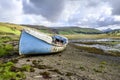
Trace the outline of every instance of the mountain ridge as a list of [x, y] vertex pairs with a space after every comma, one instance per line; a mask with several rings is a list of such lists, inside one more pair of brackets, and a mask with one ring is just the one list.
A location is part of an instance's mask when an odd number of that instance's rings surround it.
[[48, 27], [41, 25], [31, 25], [19, 24], [21, 25], [9, 23], [4, 23], [0, 22], [0, 28], [1, 26], [0, 31], [1, 34], [6, 33], [8, 33], [20, 35], [21, 30], [25, 27], [33, 28], [37, 29], [37, 30], [45, 33], [54, 34], [71, 35], [69, 34], [105, 34], [116, 35], [120, 35], [120, 29], [110, 30], [109, 28], [109, 31], [103, 32], [99, 30], [92, 28], [83, 28], [75, 26], [63, 27], [65, 26], [61, 27]]

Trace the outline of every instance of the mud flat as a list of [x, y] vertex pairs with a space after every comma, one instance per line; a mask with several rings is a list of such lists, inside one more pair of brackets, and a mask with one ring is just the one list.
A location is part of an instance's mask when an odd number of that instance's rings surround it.
[[60, 80], [119, 80], [120, 78], [120, 57], [116, 57], [104, 55], [95, 54], [89, 53], [83, 50], [75, 48], [71, 43], [69, 43], [65, 51], [63, 51], [63, 52], [51, 55], [41, 55], [21, 56], [17, 55], [8, 57], [1, 60], [8, 59], [6, 60], [11, 60], [11, 59], [16, 61], [15, 66], [18, 67], [18, 68], [24, 66], [22, 65], [27, 65], [31, 67], [31, 69], [24, 72], [26, 76], [25, 80]]

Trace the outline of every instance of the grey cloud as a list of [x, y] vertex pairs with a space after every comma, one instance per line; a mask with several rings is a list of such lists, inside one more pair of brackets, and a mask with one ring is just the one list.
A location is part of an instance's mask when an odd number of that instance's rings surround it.
[[[86, 25], [92, 27], [98, 27], [112, 25], [116, 24], [120, 24], [120, 21], [115, 21], [114, 17], [112, 16], [116, 15], [120, 15], [120, 4], [119, 6], [120, 0], [114, 0], [116, 1], [110, 0], [112, 1], [108, 0], [100, 0], [102, 1], [98, 0], [94, 1], [96, 0], [87, 0], [84, 2], [88, 4], [87, 5], [83, 4], [82, 7], [86, 8], [84, 10], [80, 8], [79, 10], [82, 11], [78, 14], [76, 15], [79, 17], [75, 18], [74, 19], [74, 15], [73, 17], [69, 19], [69, 23], [72, 23], [73, 21], [73, 24], [81, 25], [86, 26]], [[99, 8], [104, 6], [107, 5], [111, 7], [112, 9], [113, 7], [112, 12], [112, 14], [108, 16], [106, 13], [105, 15], [103, 14], [105, 11], [102, 13], [101, 11], [100, 15], [102, 15], [98, 17], [98, 20], [97, 18], [95, 19], [91, 17], [90, 18], [86, 18], [87, 21], [85, 21], [83, 20], [85, 16], [87, 16], [89, 13], [90, 9], [92, 9], [95, 11], [92, 11], [94, 15], [97, 11], [98, 10], [102, 10]], [[102, 20], [101, 22], [100, 18], [104, 18], [103, 22]], [[96, 14], [95, 16], [97, 16]]]
[[103, 21], [99, 21], [96, 23], [100, 26], [98, 27], [111, 25], [120, 24], [120, 22], [119, 21], [115, 21], [113, 17], [109, 17], [107, 18]]
[[[104, 19], [103, 21], [100, 20], [100, 18], [102, 18], [102, 17], [99, 17], [99, 19], [96, 20], [91, 18], [87, 19], [85, 22], [83, 19], [75, 19], [73, 18], [73, 19], [69, 20], [69, 22], [68, 23], [73, 25], [78, 25], [78, 26], [88, 26], [92, 28], [102, 27], [102, 26], [115, 25], [115, 24], [120, 24], [120, 21], [115, 21], [114, 17], [111, 16]], [[104, 16], [103, 16], [104, 17]]]
[[64, 7], [64, 2], [66, 1], [62, 0], [30, 0], [30, 1], [28, 4], [27, 1], [23, 0], [23, 9], [25, 14], [30, 14], [41, 15], [47, 19], [51, 21], [57, 20], [61, 13]]
[[[59, 21], [60, 16], [64, 10], [65, 9], [65, 5], [69, 4], [69, 2], [69, 1], [73, 1], [70, 3], [71, 7], [72, 6], [72, 2], [74, 3], [74, 2], [78, 3], [80, 3], [76, 5], [80, 5], [80, 6], [76, 12], [74, 12], [76, 13], [69, 16], [71, 17], [68, 17], [68, 22], [64, 22], [64, 23], [77, 25], [85, 25], [97, 27], [100, 26], [110, 25], [115, 24], [119, 24], [120, 22], [116, 21], [114, 21], [113, 17], [110, 17], [102, 16], [103, 17], [106, 19], [103, 21], [99, 21], [99, 19], [100, 17], [101, 19], [101, 15], [99, 18], [97, 19], [88, 18], [87, 20], [89, 21], [83, 21], [83, 18], [88, 15], [91, 9], [96, 11], [92, 11], [93, 13], [97, 13], [95, 12], [101, 7], [105, 5], [107, 5], [111, 6], [112, 10], [112, 14], [111, 16], [115, 15], [119, 15], [120, 13], [120, 4], [119, 6], [120, 0], [114, 0], [114, 1], [112, 0], [29, 0], [29, 2], [28, 4], [26, 0], [23, 0], [23, 10], [25, 14], [28, 14], [41, 15], [47, 19], [47, 20], [52, 21], [56, 21], [58, 19]], [[103, 15], [103, 13], [99, 13], [102, 15]], [[73, 11], [75, 11], [74, 9]], [[78, 11], [78, 15], [77, 13]]]
[[120, 15], [120, 0], [110, 0], [110, 3], [113, 9], [112, 10], [112, 14], [115, 15]]
[[87, 6], [90, 7], [94, 7], [99, 6], [97, 5], [101, 2], [100, 1], [96, 0], [88, 0], [90, 1], [87, 0]]
[[[41, 16], [47, 18], [43, 20], [49, 21], [53, 21], [51, 24], [56, 22], [57, 23], [65, 24], [76, 25], [86, 25], [92, 27], [98, 27], [105, 26], [109, 25], [120, 24], [120, 21], [116, 21], [113, 16], [115, 15], [119, 15], [120, 17], [120, 0], [10, 0], [12, 1], [6, 0], [0, 0], [0, 21], [11, 21], [17, 19], [18, 19], [19, 14], [22, 15], [29, 17], [28, 16], [28, 15], [33, 18], [31, 19], [30, 17], [29, 19], [32, 23], [32, 19], [34, 23], [36, 21], [38, 24], [43, 22], [45, 21], [39, 21], [43, 19], [37, 19], [40, 17], [38, 16]], [[104, 6], [106, 8], [112, 8], [112, 14], [110, 14], [104, 13], [107, 11], [101, 11], [104, 10]], [[19, 6], [19, 5], [16, 4], [15, 1], [22, 1], [22, 4], [20, 4], [22, 9], [18, 10]], [[92, 14], [93, 16], [94, 17], [88, 17], [89, 14]], [[23, 10], [22, 11], [24, 13], [19, 13], [20, 10]], [[102, 20], [101, 22], [100, 18], [104, 18], [103, 22]], [[22, 18], [23, 23], [25, 20], [23, 19]], [[33, 16], [37, 16], [37, 18], [35, 17]], [[97, 18], [95, 17], [94, 16], [97, 16]], [[27, 19], [26, 21], [28, 21]], [[16, 7], [17, 6], [17, 9]], [[85, 19], [87, 20], [84, 20]]]
[[104, 4], [105, 3], [109, 3], [110, 7], [111, 5], [112, 10], [112, 14], [115, 15], [120, 15], [120, 0], [85, 0], [87, 4], [87, 7], [96, 7], [102, 3]]

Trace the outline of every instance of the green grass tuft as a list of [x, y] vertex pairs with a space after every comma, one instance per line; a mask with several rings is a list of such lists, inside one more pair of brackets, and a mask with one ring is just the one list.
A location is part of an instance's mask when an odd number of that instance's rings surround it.
[[0, 44], [0, 57], [10, 54], [11, 54], [11, 53], [14, 49], [12, 45], [10, 44], [5, 44], [7, 45]]
[[79, 67], [79, 68], [81, 71], [85, 71], [86, 69], [82, 66]]
[[14, 65], [14, 63], [10, 62], [6, 62], [8, 63], [0, 63], [0, 80], [18, 80], [25, 79], [26, 78], [25, 74], [19, 71], [15, 72], [16, 71], [12, 71], [12, 69]]
[[98, 73], [102, 73], [103, 71], [100, 69], [94, 68], [93, 70]]
[[23, 65], [21, 69], [23, 70], [21, 71], [33, 72], [35, 71], [33, 67], [31, 65], [25, 64], [27, 65]]
[[106, 61], [102, 61], [101, 63], [102, 65], [106, 65], [108, 63]]

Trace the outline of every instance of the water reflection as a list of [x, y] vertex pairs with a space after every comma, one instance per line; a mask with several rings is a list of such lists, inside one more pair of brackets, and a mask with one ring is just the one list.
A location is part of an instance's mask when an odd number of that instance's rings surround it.
[[107, 46], [97, 44], [93, 45], [80, 44], [76, 43], [74, 44], [78, 46], [90, 47], [94, 47], [98, 49], [101, 49], [105, 51], [116, 51], [120, 52], [119, 47], [120, 49], [120, 43], [118, 47], [117, 45], [115, 46], [109, 46], [105, 45]]
[[[104, 39], [85, 39], [75, 40], [71, 40], [71, 42], [76, 43], [74, 44], [78, 46], [89, 47], [94, 47], [98, 49], [101, 49], [105, 51], [115, 51], [120, 52], [120, 39], [116, 39], [106, 38]], [[90, 43], [90, 44], [89, 45], [89, 43]], [[91, 45], [91, 43], [92, 43], [92, 44]]]
[[115, 39], [109, 38], [105, 38], [103, 39], [83, 39], [75, 40], [71, 40], [71, 42], [120, 42], [120, 39]]

